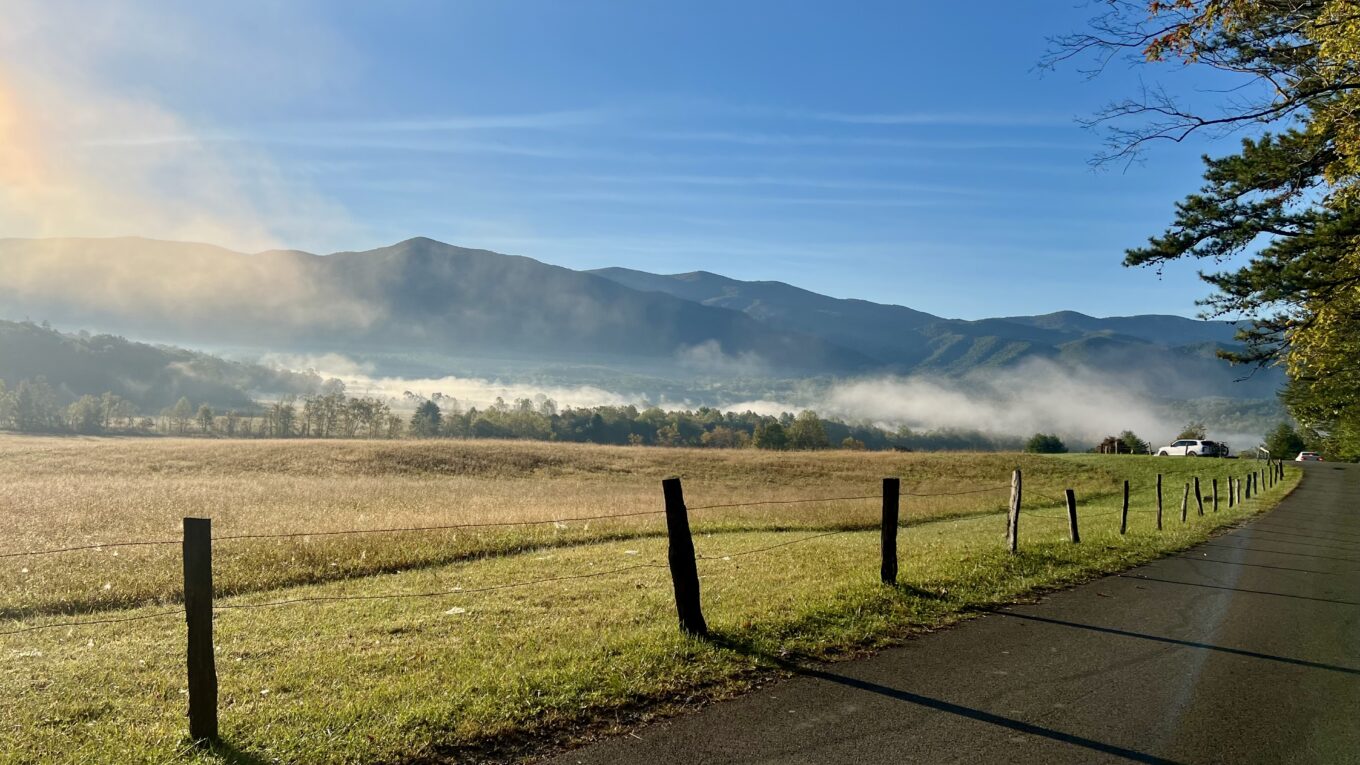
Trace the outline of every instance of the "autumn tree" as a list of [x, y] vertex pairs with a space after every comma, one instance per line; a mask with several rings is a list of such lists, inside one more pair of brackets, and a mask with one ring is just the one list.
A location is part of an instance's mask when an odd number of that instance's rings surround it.
[[100, 400], [92, 395], [84, 395], [70, 405], [67, 410], [67, 425], [74, 432], [87, 435], [100, 433], [103, 429], [103, 412]]
[[206, 404], [202, 404], [198, 409], [195, 419], [199, 426], [202, 433], [208, 433], [212, 428], [214, 421], [214, 413], [210, 406]]
[[1207, 438], [1207, 426], [1202, 422], [1190, 422], [1185, 425], [1176, 437], [1177, 440], [1186, 439], [1203, 440]]
[[14, 399], [12, 394], [7, 391], [4, 380], [0, 379], [0, 429], [5, 429], [14, 427]]
[[1044, 454], [1066, 453], [1069, 449], [1057, 435], [1037, 433], [1026, 442], [1025, 452]]
[[768, 423], [757, 426], [754, 432], [752, 444], [757, 448], [768, 450], [783, 450], [789, 448], [789, 439], [784, 427], [779, 421], [773, 421]]
[[176, 434], [183, 435], [186, 433], [189, 423], [194, 413], [194, 410], [191, 403], [187, 397], [181, 397], [176, 403], [168, 412], [168, 416], [171, 422], [171, 426]]
[[442, 415], [439, 405], [432, 400], [426, 400], [418, 405], [410, 420], [409, 430], [412, 435], [421, 438], [431, 438], [439, 435]]
[[1190, 105], [1157, 87], [1112, 104], [1089, 122], [1107, 128], [1109, 143], [1096, 162], [1124, 161], [1160, 141], [1182, 141], [1196, 134], [1222, 135], [1240, 129], [1256, 134], [1243, 139], [1238, 153], [1205, 160], [1205, 187], [1177, 204], [1172, 227], [1126, 254], [1125, 265], [1159, 268], [1172, 261], [1191, 259], [1219, 264], [1243, 254], [1246, 264], [1202, 274], [1214, 292], [1203, 302], [1206, 317], [1246, 317], [1250, 324], [1239, 334], [1245, 348], [1222, 353], [1228, 360], [1245, 365], [1284, 365], [1291, 379], [1283, 400], [1299, 422], [1325, 432], [1333, 447], [1350, 456], [1360, 455], [1360, 318], [1360, 4], [1350, 0], [1109, 0], [1089, 32], [1058, 39], [1048, 63], [1084, 57], [1095, 72], [1124, 53], [1147, 64], [1172, 63], [1219, 71], [1226, 79], [1220, 103]]
[[827, 448], [830, 444], [821, 420], [815, 411], [805, 410], [798, 415], [788, 430], [788, 442], [790, 448], [801, 450], [811, 450]]
[[1282, 422], [1266, 436], [1265, 445], [1274, 459], [1288, 459], [1307, 448], [1303, 438], [1291, 424]]
[[1118, 438], [1122, 445], [1123, 450], [1130, 454], [1148, 454], [1150, 451], [1150, 445], [1131, 430], [1124, 430], [1119, 434]]
[[59, 430], [63, 424], [62, 412], [59, 407], [56, 394], [44, 378], [40, 377], [34, 380], [21, 380], [17, 385], [12, 395], [13, 419], [16, 429], [27, 432], [37, 432]]

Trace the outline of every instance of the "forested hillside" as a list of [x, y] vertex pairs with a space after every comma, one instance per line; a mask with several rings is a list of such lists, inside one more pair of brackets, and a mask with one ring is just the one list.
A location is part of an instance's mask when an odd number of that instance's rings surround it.
[[0, 321], [0, 379], [14, 389], [21, 381], [44, 381], [62, 405], [86, 395], [101, 396], [108, 392], [128, 402], [139, 412], [158, 412], [185, 397], [218, 408], [252, 409], [252, 397], [303, 393], [316, 389], [321, 383], [319, 376], [230, 361], [211, 355], [174, 347], [134, 342], [115, 335], [85, 333], [67, 334], [30, 322]]

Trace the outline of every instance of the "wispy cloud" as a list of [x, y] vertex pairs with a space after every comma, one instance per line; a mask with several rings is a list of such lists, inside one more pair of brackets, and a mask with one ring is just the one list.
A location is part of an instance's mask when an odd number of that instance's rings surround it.
[[445, 132], [499, 130], [510, 129], [551, 130], [599, 125], [616, 120], [624, 113], [619, 109], [591, 108], [528, 113], [489, 115], [453, 115], [362, 121], [345, 121], [309, 124], [301, 127], [312, 129], [353, 130], [368, 132]]
[[777, 133], [758, 131], [736, 131], [701, 130], [697, 131], [663, 131], [650, 134], [654, 138], [679, 141], [729, 143], [753, 146], [826, 146], [945, 150], [1053, 150], [1088, 151], [1093, 148], [1068, 141], [1056, 141], [1004, 138], [976, 139], [930, 138], [900, 138], [811, 134]]
[[582, 176], [583, 181], [644, 185], [660, 185], [667, 184], [718, 187], [736, 187], [763, 186], [854, 191], [881, 191], [930, 194], [971, 195], [987, 193], [984, 189], [954, 185], [885, 181], [866, 179], [822, 178], [757, 175], [675, 174], [674, 175]]
[[1074, 117], [1050, 114], [990, 113], [923, 112], [892, 112], [870, 113], [835, 112], [808, 112], [799, 114], [813, 120], [836, 123], [863, 125], [903, 126], [1007, 127], [1056, 127], [1073, 126]]
[[623, 205], [663, 205], [694, 204], [708, 206], [715, 204], [740, 204], [880, 208], [911, 208], [936, 206], [940, 202], [935, 198], [867, 197], [788, 196], [753, 194], [703, 194], [618, 192], [597, 190], [574, 190], [570, 191], [554, 191], [537, 194], [539, 198], [583, 202], [604, 202]]

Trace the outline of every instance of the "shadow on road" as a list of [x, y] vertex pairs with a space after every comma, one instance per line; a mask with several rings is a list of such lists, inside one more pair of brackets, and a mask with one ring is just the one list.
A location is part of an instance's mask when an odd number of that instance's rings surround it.
[[800, 664], [760, 650], [737, 635], [726, 635], [715, 631], [708, 636], [708, 641], [720, 647], [769, 662], [792, 674], [833, 683], [949, 714], [1105, 754], [1121, 757], [1130, 761], [1158, 765], [1183, 765], [1178, 762], [1140, 751], [1060, 731], [978, 709], [840, 674], [816, 667]]
[[1261, 595], [1300, 600], [1351, 606], [1360, 606], [1360, 602], [1337, 599], [1298, 595], [1233, 587], [1222, 585], [1199, 583], [1157, 578], [1139, 574], [1140, 575], [1119, 575], [1137, 581], [1155, 582], [1228, 591], [1247, 594]]
[[1285, 657], [1205, 643], [1074, 622], [997, 609], [986, 609], [987, 612], [1003, 616], [1102, 633], [1206, 650], [1318, 669], [1360, 676], [1360, 669]]
[[1324, 575], [1345, 575], [1360, 573], [1360, 570], [1352, 569], [1346, 569], [1335, 571], [1330, 571], [1309, 569], [1232, 561], [1228, 561], [1204, 557], [1196, 557], [1189, 555], [1178, 555], [1173, 558], [1190, 562], [1209, 563], [1245, 567]]
[[[1328, 545], [1328, 547], [1334, 547], [1338, 549], [1355, 550], [1360, 550], [1360, 540], [1346, 537], [1340, 533], [1329, 535], [1302, 534], [1277, 530], [1273, 528], [1253, 527], [1249, 531], [1250, 535], [1266, 534], [1296, 538], [1344, 543], [1339, 545]], [[1294, 542], [1286, 542], [1293, 544], [1303, 544]], [[1287, 540], [1279, 540], [1284, 544]]]
[[[1205, 547], [1210, 547], [1260, 553], [1284, 555], [1312, 558], [1316, 559], [1341, 561], [1351, 563], [1360, 563], [1360, 559], [1310, 554], [1311, 553], [1298, 553], [1289, 551], [1266, 549], [1241, 545], [1229, 545], [1206, 542], [1200, 546]], [[1271, 540], [1259, 540], [1268, 543]]]

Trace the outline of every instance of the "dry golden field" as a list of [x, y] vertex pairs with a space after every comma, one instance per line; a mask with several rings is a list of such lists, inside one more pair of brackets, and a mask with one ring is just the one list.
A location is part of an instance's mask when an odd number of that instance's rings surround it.
[[[1024, 468], [1030, 496], [1051, 498], [1068, 486], [1085, 496], [1117, 490], [1119, 477], [1099, 467], [1028, 455], [705, 450], [490, 441], [283, 441], [44, 438], [0, 436], [0, 554], [125, 541], [178, 541], [184, 516], [212, 517], [216, 536], [512, 522], [618, 515], [661, 510], [660, 480], [680, 475], [690, 507], [812, 497], [877, 496], [884, 476], [899, 476], [907, 493], [932, 493], [1007, 486], [1014, 467]], [[551, 545], [664, 533], [661, 515], [646, 515], [530, 526], [344, 536], [220, 541], [214, 548], [217, 587], [224, 593], [237, 593], [435, 565], [480, 555]], [[180, 596], [179, 547], [166, 543], [28, 558], [0, 568], [0, 616], [62, 613], [174, 600]], [[878, 501], [872, 500], [696, 510], [691, 518], [696, 530], [723, 531], [870, 527], [878, 521]], [[904, 523], [1004, 508], [1008, 488], [977, 494], [903, 499]]]

